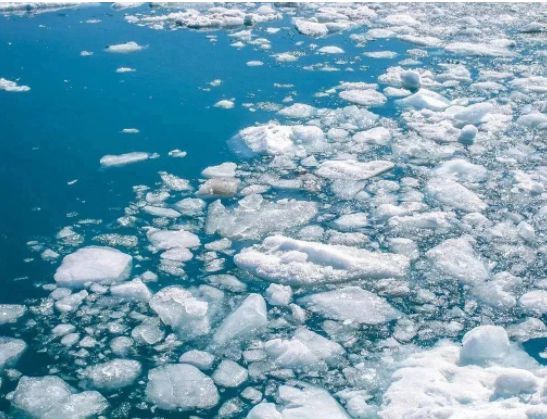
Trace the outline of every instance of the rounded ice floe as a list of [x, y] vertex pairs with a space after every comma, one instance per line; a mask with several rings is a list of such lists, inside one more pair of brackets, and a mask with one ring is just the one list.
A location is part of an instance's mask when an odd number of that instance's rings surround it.
[[224, 99], [219, 101], [214, 104], [214, 107], [224, 109], [230, 109], [234, 108], [235, 104], [233, 100]]
[[358, 229], [364, 227], [369, 224], [368, 223], [367, 213], [353, 213], [351, 214], [346, 214], [341, 216], [334, 221], [334, 223], [339, 229], [343, 230], [347, 230]]
[[201, 196], [210, 197], [229, 197], [235, 195], [237, 191], [239, 183], [238, 179], [232, 178], [213, 178], [209, 179], [201, 185], [197, 193]]
[[26, 313], [26, 306], [17, 304], [0, 304], [0, 325], [15, 323], [21, 317]]
[[206, 204], [204, 200], [197, 198], [185, 198], [175, 203], [174, 207], [184, 215], [189, 216], [193, 216], [201, 214], [205, 208]]
[[349, 415], [345, 411], [331, 395], [324, 389], [302, 382], [298, 382], [291, 385], [283, 385], [278, 388], [278, 404], [264, 402], [257, 405], [249, 412], [247, 419], [310, 419], [322, 417], [332, 419], [349, 419]]
[[371, 278], [400, 277], [405, 274], [409, 264], [408, 257], [387, 253], [374, 253], [363, 249], [346, 246], [325, 244], [316, 242], [297, 240], [282, 236], [271, 236], [264, 240], [262, 245], [244, 249], [233, 258], [237, 266], [269, 281], [298, 285], [311, 285], [318, 283], [347, 281], [354, 278]]
[[421, 86], [421, 79], [419, 73], [416, 72], [411, 70], [407, 70], [402, 72], [401, 73], [400, 77], [401, 79], [401, 83], [403, 88], [412, 90], [419, 89]]
[[351, 321], [360, 324], [364, 324], [375, 325], [385, 323], [399, 317], [401, 314], [382, 298], [374, 294], [359, 287], [347, 287], [336, 290], [318, 293], [301, 298], [299, 302], [312, 311], [324, 317], [335, 320], [342, 321]]
[[535, 314], [539, 316], [543, 316], [547, 311], [547, 290], [531, 290], [522, 295], [519, 300], [519, 304], [523, 309], [527, 311]]
[[194, 234], [184, 230], [162, 230], [152, 229], [147, 232], [147, 236], [152, 245], [159, 250], [166, 250], [176, 248], [193, 248], [200, 245], [200, 239]]
[[125, 54], [139, 51], [145, 48], [145, 47], [133, 41], [129, 41], [129, 42], [119, 44], [115, 44], [109, 45], [106, 49], [107, 52], [114, 53], [118, 53]]
[[473, 125], [480, 125], [484, 121], [485, 117], [495, 111], [495, 107], [492, 103], [486, 102], [481, 102], [466, 107], [457, 112], [452, 116], [458, 126]]
[[315, 126], [311, 126], [298, 125], [294, 126], [280, 125], [271, 121], [270, 123], [253, 127], [249, 127], [241, 130], [235, 138], [251, 153], [260, 153], [276, 155], [289, 155], [302, 154], [304, 150], [313, 150], [320, 149], [323, 145], [324, 135], [321, 129]]
[[272, 359], [276, 366], [283, 368], [320, 368], [323, 362], [330, 364], [334, 363], [337, 359], [345, 353], [344, 349], [337, 343], [305, 328], [301, 327], [295, 333], [291, 339], [273, 339], [266, 342], [264, 348], [267, 353]]
[[466, 145], [472, 145], [474, 142], [476, 135], [477, 137], [478, 130], [474, 125], [468, 124], [470, 125], [466, 125], [462, 128], [458, 137], [458, 140], [461, 144]]
[[182, 410], [203, 409], [208, 409], [213, 407], [219, 403], [219, 396], [218, 391], [212, 379], [207, 376], [194, 366], [186, 364], [168, 364], [150, 370], [148, 376], [148, 383], [146, 389], [146, 396], [149, 402], [153, 403], [162, 409], [169, 410], [181, 409]]
[[418, 110], [427, 109], [434, 111], [441, 111], [445, 109], [449, 106], [449, 102], [446, 98], [439, 94], [430, 90], [422, 88], [417, 92], [411, 95], [399, 100], [399, 102], [405, 106], [409, 106], [414, 108]]
[[327, 35], [329, 31], [327, 26], [323, 23], [316, 22], [302, 19], [295, 19], [294, 24], [298, 32], [304, 35], [316, 37], [319, 37]]
[[478, 327], [465, 334], [462, 341], [462, 347], [460, 357], [462, 363], [479, 364], [486, 362], [503, 358], [509, 352], [510, 345], [507, 333], [503, 327], [486, 325]]
[[132, 384], [137, 379], [141, 372], [141, 365], [138, 361], [126, 359], [116, 359], [102, 363], [90, 366], [86, 368], [83, 374], [85, 381], [91, 386], [100, 390], [116, 391]]
[[72, 419], [81, 419], [95, 417], [103, 412], [108, 406], [107, 400], [99, 393], [95, 391], [85, 391], [77, 394], [67, 383], [57, 376], [29, 377], [24, 376], [20, 379], [16, 388], [13, 392], [9, 394], [9, 398], [14, 406], [33, 417], [43, 419], [55, 418]]
[[152, 157], [148, 152], [132, 152], [118, 155], [106, 155], [100, 158], [100, 162], [101, 166], [106, 167], [121, 166], [146, 160]]
[[354, 89], [350, 90], [345, 90], [340, 92], [339, 95], [340, 98], [349, 102], [364, 106], [377, 106], [382, 105], [386, 102], [387, 98], [381, 93], [375, 90], [371, 89], [364, 90], [360, 89]]
[[113, 353], [118, 356], [126, 356], [130, 351], [134, 344], [133, 339], [125, 336], [118, 336], [113, 339], [110, 343], [110, 347]]
[[207, 370], [211, 368], [215, 359], [214, 355], [204, 351], [194, 350], [190, 350], [181, 355], [179, 359], [179, 363], [183, 363], [190, 364], [202, 370]]
[[20, 339], [0, 336], [0, 372], [9, 367], [14, 367], [17, 362], [27, 347], [26, 343]]
[[319, 53], [326, 54], [343, 54], [345, 51], [341, 48], [337, 46], [325, 46], [323, 47], [322, 47], [317, 50]]
[[54, 278], [58, 285], [73, 288], [83, 287], [87, 283], [93, 283], [108, 284], [125, 280], [129, 277], [132, 265], [132, 257], [116, 249], [109, 247], [93, 246], [89, 246], [80, 249], [64, 257], [62, 262], [55, 273]]
[[474, 164], [462, 158], [456, 158], [451, 160], [446, 161], [436, 168], [434, 170], [435, 175], [445, 178], [454, 178], [456, 181], [465, 183], [468, 182], [478, 182], [485, 179], [488, 173], [487, 169], [480, 165]]
[[290, 286], [288, 286], [277, 284], [270, 284], [265, 292], [265, 297], [269, 304], [274, 305], [287, 306], [291, 302], [292, 296], [292, 290]]
[[465, 283], [473, 283], [485, 281], [489, 276], [489, 272], [485, 264], [476, 254], [468, 237], [461, 237], [456, 239], [449, 239], [429, 250], [426, 254], [431, 261], [435, 268], [439, 270], [441, 274], [447, 275]]
[[233, 361], [229, 360], [223, 360], [219, 365], [212, 376], [215, 383], [223, 387], [232, 388], [238, 387], [246, 381], [248, 377], [248, 371], [237, 363]]
[[224, 177], [233, 178], [236, 174], [237, 164], [232, 162], [224, 162], [223, 164], [208, 167], [201, 172], [202, 176], [209, 178]]
[[261, 295], [257, 294], [250, 294], [241, 304], [241, 305], [226, 317], [216, 331], [214, 335], [213, 340], [216, 344], [223, 345], [230, 343], [234, 341], [246, 339], [254, 333], [267, 325], [267, 314], [266, 303]]
[[346, 160], [328, 160], [320, 164], [316, 172], [316, 174], [322, 177], [335, 180], [335, 179], [348, 180], [365, 180], [378, 175], [393, 168], [394, 164], [391, 162], [382, 160], [363, 162], [348, 159]]
[[547, 115], [537, 112], [533, 112], [528, 114], [520, 116], [517, 120], [516, 123], [519, 125], [530, 128], [543, 130], [547, 129]]
[[433, 198], [442, 204], [447, 206], [467, 212], [479, 212], [487, 208], [487, 206], [477, 194], [454, 180], [447, 178], [433, 178], [427, 183], [426, 188], [427, 193]]
[[278, 114], [289, 118], [300, 119], [309, 118], [313, 116], [318, 110], [312, 106], [306, 104], [300, 103], [295, 103], [278, 111]]

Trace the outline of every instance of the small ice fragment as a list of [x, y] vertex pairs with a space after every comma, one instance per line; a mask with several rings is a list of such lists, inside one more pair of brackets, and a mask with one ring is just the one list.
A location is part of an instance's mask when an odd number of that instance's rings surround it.
[[461, 362], [473, 364], [481, 364], [488, 361], [502, 359], [509, 351], [510, 345], [507, 333], [503, 327], [486, 325], [475, 328], [464, 335], [462, 342], [462, 347], [460, 357]]
[[125, 54], [140, 51], [145, 48], [145, 47], [133, 41], [131, 41], [126, 43], [109, 45], [106, 49], [107, 52], [114, 53], [118, 53]]
[[0, 78], [0, 91], [5, 90], [3, 91], [12, 92], [26, 92], [31, 90], [30, 86], [16, 84], [18, 83], [4, 78]]
[[235, 105], [233, 100], [224, 99], [219, 101], [214, 104], [214, 107], [219, 108], [226, 109], [230, 109], [234, 108]]
[[125, 134], [138, 134], [140, 132], [139, 129], [133, 128], [123, 128], [121, 132]]
[[101, 166], [106, 167], [121, 166], [146, 160], [152, 157], [148, 152], [132, 152], [118, 155], [106, 155], [101, 158], [100, 161]]

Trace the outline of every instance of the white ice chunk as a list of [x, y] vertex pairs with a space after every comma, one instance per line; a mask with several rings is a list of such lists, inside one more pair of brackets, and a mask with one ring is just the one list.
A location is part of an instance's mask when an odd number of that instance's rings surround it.
[[0, 336], [0, 374], [6, 367], [14, 367], [17, 362], [27, 347], [26, 343], [20, 339], [8, 337], [4, 337]]
[[214, 107], [224, 109], [230, 109], [234, 108], [235, 104], [233, 100], [224, 99], [219, 101], [214, 104]]
[[393, 168], [394, 164], [388, 161], [382, 160], [363, 162], [347, 159], [349, 160], [329, 160], [321, 163], [316, 171], [317, 175], [330, 179], [355, 180], [365, 180], [378, 175]]
[[351, 90], [346, 90], [339, 93], [339, 97], [344, 100], [348, 101], [348, 102], [363, 106], [377, 106], [382, 105], [386, 102], [387, 98], [381, 93], [375, 90], [371, 89], [364, 90], [360, 89], [353, 89]]
[[218, 233], [223, 236], [232, 239], [257, 239], [274, 232], [281, 232], [287, 229], [308, 223], [317, 213], [316, 204], [308, 201], [282, 200], [275, 202], [264, 201], [261, 196], [252, 194], [239, 201], [238, 207], [231, 209], [226, 209], [220, 201], [216, 201], [209, 206], [206, 227], [206, 233], [211, 234]]
[[15, 323], [21, 317], [26, 313], [26, 306], [17, 304], [0, 304], [0, 325]]
[[169, 326], [182, 338], [194, 337], [206, 334], [210, 331], [209, 306], [208, 302], [202, 299], [196, 297], [189, 291], [179, 286], [175, 285], [166, 287], [156, 293], [149, 302], [150, 307], [159, 315], [163, 323]]
[[57, 418], [70, 419], [81, 419], [95, 417], [101, 414], [108, 406], [107, 400], [99, 393], [95, 391], [85, 391], [77, 394], [64, 380], [56, 376], [30, 377], [23, 376], [20, 380], [15, 390], [9, 396], [13, 405], [17, 408], [22, 410], [33, 417], [43, 419]]
[[286, 306], [291, 302], [292, 296], [292, 290], [290, 286], [283, 285], [277, 284], [270, 284], [265, 292], [265, 297], [269, 304], [273, 305]]
[[449, 102], [446, 98], [439, 94], [430, 90], [422, 88], [417, 92], [411, 95], [399, 100], [401, 104], [412, 107], [418, 110], [425, 109], [429, 109], [435, 111], [441, 111], [445, 109], [449, 106]]
[[426, 184], [426, 190], [429, 195], [444, 205], [467, 212], [480, 212], [486, 208], [487, 206], [477, 194], [454, 180], [447, 178], [433, 178]]
[[207, 409], [215, 406], [219, 401], [219, 396], [218, 391], [212, 379], [207, 376], [194, 366], [186, 364], [168, 364], [150, 370], [148, 374], [148, 383], [146, 389], [146, 396], [148, 400], [162, 409], [169, 410], [182, 409], [180, 410]]
[[306, 368], [317, 368], [323, 362], [332, 363], [345, 353], [344, 349], [337, 343], [326, 338], [303, 327], [300, 327], [291, 339], [273, 339], [266, 342], [264, 347], [269, 356], [272, 357], [276, 365], [282, 368], [295, 368], [299, 369]]
[[166, 250], [176, 248], [193, 248], [200, 245], [200, 239], [194, 234], [184, 230], [160, 230], [152, 229], [147, 232], [147, 236], [152, 245], [159, 250]]
[[148, 287], [144, 284], [140, 278], [133, 279], [135, 280], [125, 282], [120, 284], [112, 285], [110, 289], [111, 294], [117, 296], [130, 300], [142, 301], [147, 302], [151, 298], [152, 294]]
[[467, 237], [462, 237], [455, 239], [449, 239], [429, 250], [426, 254], [436, 268], [443, 274], [451, 277], [465, 283], [472, 283], [485, 281], [489, 276], [489, 272], [483, 261], [477, 256], [470, 242]]
[[190, 350], [181, 355], [179, 359], [179, 363], [185, 363], [193, 365], [198, 368], [202, 370], [207, 370], [211, 368], [215, 359], [214, 355], [204, 351], [194, 350]]
[[0, 78], [0, 91], [15, 92], [26, 92], [31, 90], [29, 86], [23, 85], [19, 85], [17, 82], [9, 80], [4, 78]]
[[58, 285], [73, 288], [78, 288], [89, 282], [105, 284], [122, 281], [128, 278], [130, 274], [132, 265], [132, 257], [116, 249], [109, 247], [93, 246], [89, 246], [80, 249], [64, 257], [61, 265], [57, 269], [54, 278]]
[[258, 294], [250, 294], [241, 304], [241, 305], [226, 317], [218, 328], [214, 336], [214, 342], [218, 344], [223, 345], [235, 340], [240, 340], [245, 339], [251, 335], [256, 331], [267, 325], [267, 313], [266, 304], [262, 296]]
[[295, 19], [294, 24], [296, 28], [301, 34], [314, 37], [319, 37], [327, 35], [329, 31], [326, 25], [322, 23], [301, 19]]
[[399, 312], [383, 299], [374, 294], [359, 287], [352, 286], [330, 291], [314, 294], [304, 297], [299, 300], [305, 306], [312, 311], [330, 319], [342, 321], [350, 321], [361, 324], [378, 325], [395, 319], [400, 316]]
[[237, 266], [267, 280], [288, 284], [303, 285], [326, 282], [341, 282], [356, 278], [373, 278], [400, 277], [404, 275], [409, 265], [408, 257], [387, 253], [375, 253], [362, 249], [352, 247], [297, 240], [282, 236], [272, 236], [265, 239], [262, 245], [243, 249], [234, 259]]
[[126, 359], [116, 359], [102, 363], [90, 366], [86, 368], [83, 374], [89, 385], [100, 390], [116, 391], [133, 384], [141, 372], [141, 365], [138, 361]]
[[146, 152], [131, 152], [127, 153], [118, 155], [106, 155], [101, 158], [100, 161], [101, 166], [106, 167], [118, 166], [122, 166], [128, 164], [134, 163], [152, 158], [150, 154]]
[[248, 376], [248, 371], [237, 363], [233, 361], [225, 359], [221, 362], [217, 368], [212, 376], [213, 379], [216, 384], [222, 386], [222, 387], [233, 388], [237, 387], [247, 380]]
[[504, 328], [497, 326], [484, 325], [486, 326], [480, 326], [466, 333], [463, 338], [462, 343], [463, 344], [460, 356], [461, 362], [465, 363], [480, 364], [489, 361], [503, 358], [508, 353], [510, 346], [509, 340], [506, 332]]
[[232, 162], [224, 162], [223, 164], [208, 167], [201, 172], [202, 176], [209, 178], [224, 177], [229, 177], [227, 178], [235, 177], [236, 174], [237, 164]]
[[543, 316], [547, 311], [547, 290], [533, 290], [527, 292], [520, 297], [519, 302], [520, 306], [524, 308], [525, 310], [536, 314], [539, 316]]
[[248, 414], [247, 419], [316, 419], [320, 418], [337, 419], [350, 419], [345, 411], [327, 391], [321, 388], [303, 382], [299, 382], [292, 385], [283, 385], [279, 387], [278, 393], [279, 405], [271, 403], [261, 403], [254, 407]]
[[136, 52], [141, 50], [145, 48], [145, 47], [133, 41], [131, 41], [126, 43], [109, 45], [106, 49], [107, 52], [124, 54]]

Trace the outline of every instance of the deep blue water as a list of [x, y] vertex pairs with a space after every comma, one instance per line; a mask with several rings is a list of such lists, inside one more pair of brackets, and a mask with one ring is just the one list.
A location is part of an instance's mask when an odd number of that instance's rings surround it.
[[[246, 47], [238, 50], [228, 45], [234, 40], [224, 31], [204, 32], [188, 30], [158, 31], [126, 23], [121, 12], [114, 12], [107, 4], [33, 16], [0, 16], [0, 76], [31, 86], [31, 91], [26, 93], [0, 92], [0, 186], [4, 196], [0, 211], [0, 250], [3, 293], [1, 302], [20, 302], [35, 293], [32, 280], [53, 274], [48, 264], [23, 262], [29, 255], [26, 241], [52, 236], [71, 221], [67, 214], [77, 212], [77, 219], [90, 218], [113, 222], [133, 195], [131, 186], [141, 184], [151, 184], [159, 180], [158, 171], [164, 170], [181, 177], [195, 179], [204, 167], [235, 158], [226, 142], [241, 128], [273, 118], [271, 113], [262, 111], [251, 112], [240, 104], [247, 102], [280, 102], [289, 92], [296, 91], [295, 101], [326, 106], [332, 99], [316, 99], [313, 93], [335, 86], [340, 80], [375, 82], [388, 66], [405, 57], [405, 50], [413, 45], [397, 40], [372, 42], [359, 51], [346, 34], [313, 41], [290, 30], [266, 36], [272, 40], [272, 52], [266, 52]], [[361, 71], [320, 72], [303, 70], [302, 66], [326, 61], [324, 56], [309, 54], [295, 63], [278, 64], [269, 54], [295, 50], [294, 43], [300, 41], [341, 46], [347, 52], [340, 58], [362, 60]], [[103, 155], [124, 153], [133, 151], [158, 152], [161, 158], [120, 168], [100, 169], [99, 160]], [[109, 54], [103, 50], [108, 44], [134, 41], [148, 46], [145, 50], [132, 54]], [[360, 52], [389, 49], [401, 53], [394, 60], [361, 58]], [[211, 106], [219, 99], [236, 97], [237, 107], [228, 111]], [[189, 152], [185, 159], [173, 159], [166, 155], [175, 147]], [[221, 86], [204, 92], [209, 82], [219, 77], [223, 82]], [[137, 68], [135, 73], [118, 74], [114, 71], [121, 66]], [[246, 66], [247, 60], [263, 60], [266, 66], [255, 68]], [[139, 135], [120, 134], [121, 129], [133, 127], [140, 129]], [[273, 83], [294, 84], [294, 89], [274, 88]], [[289, 26], [288, 19], [262, 26]], [[383, 106], [379, 114], [394, 113], [393, 106]], [[206, 38], [207, 34], [215, 34], [219, 40], [214, 45]], [[94, 56], [80, 57], [81, 50], [94, 51]], [[99, 24], [84, 23], [89, 19], [101, 19]], [[73, 186], [66, 185], [72, 179], [79, 179]]]

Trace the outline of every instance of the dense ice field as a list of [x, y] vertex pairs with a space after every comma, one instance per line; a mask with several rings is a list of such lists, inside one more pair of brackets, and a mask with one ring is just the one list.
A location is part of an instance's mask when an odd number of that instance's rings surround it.
[[0, 4], [0, 182], [4, 197], [0, 207], [2, 288], [0, 303], [0, 416], [45, 418], [244, 417], [255, 419], [322, 418], [547, 418], [547, 280], [546, 275], [547, 169], [545, 157], [547, 122], [546, 32], [547, 6], [540, 4], [261, 4], [163, 6], [146, 4], [82, 6]]

